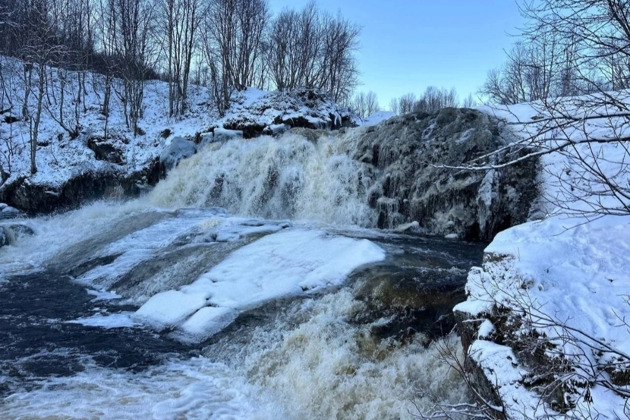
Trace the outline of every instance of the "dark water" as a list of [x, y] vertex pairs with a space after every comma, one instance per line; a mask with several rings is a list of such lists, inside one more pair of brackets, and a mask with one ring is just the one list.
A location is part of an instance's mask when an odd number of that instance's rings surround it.
[[188, 356], [195, 354], [194, 350], [155, 332], [141, 327], [109, 328], [85, 326], [70, 321], [106, 312], [110, 314], [135, 310], [135, 306], [117, 305], [115, 301], [98, 300], [83, 287], [74, 283], [67, 277], [45, 272], [12, 278], [0, 288], [0, 373], [4, 378], [0, 387], [0, 395], [4, 395], [15, 387], [27, 387], [35, 381], [51, 376], [67, 376], [82, 371], [87, 364], [111, 368], [119, 368], [137, 371], [159, 363], [175, 355]]
[[[243, 314], [234, 324], [207, 342], [194, 346], [184, 345], [168, 337], [168, 332], [159, 333], [140, 326], [108, 329], [81, 325], [70, 321], [99, 314], [112, 314], [135, 311], [137, 307], [121, 300], [99, 300], [84, 287], [73, 282], [71, 277], [50, 271], [11, 278], [0, 287], [0, 397], [4, 397], [18, 389], [27, 390], [38, 386], [39, 381], [50, 377], [71, 376], [85, 370], [87, 366], [138, 372], [174, 359], [187, 359], [201, 353], [215, 355], [222, 352], [207, 351], [211, 346], [234, 348], [228, 342], [248, 341], [260, 326], [283, 314], [283, 310], [289, 302], [280, 300]], [[358, 314], [347, 322], [368, 325], [384, 315], [390, 317], [392, 321], [373, 330], [373, 334], [381, 338], [393, 338], [403, 341], [410, 330], [439, 334], [444, 327], [443, 317], [449, 313], [454, 301], [463, 299], [463, 287], [468, 269], [481, 261], [483, 245], [410, 235], [379, 235], [367, 238], [385, 248], [388, 256], [386, 260], [357, 270], [343, 287], [351, 287], [357, 299], [368, 302], [366, 311]], [[422, 294], [430, 296], [443, 295], [449, 297], [443, 302], [424, 302], [415, 298]], [[65, 267], [66, 272], [72, 271], [72, 267]], [[355, 231], [351, 236], [360, 237]]]

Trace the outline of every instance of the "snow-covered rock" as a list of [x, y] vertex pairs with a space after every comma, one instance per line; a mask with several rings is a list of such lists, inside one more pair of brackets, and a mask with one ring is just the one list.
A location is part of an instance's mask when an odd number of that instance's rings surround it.
[[0, 220], [5, 219], [11, 219], [16, 218], [21, 216], [22, 214], [19, 210], [6, 204], [7, 203], [0, 203]]
[[178, 164], [181, 160], [191, 156], [198, 151], [194, 142], [181, 137], [174, 137], [171, 141], [169, 145], [164, 148], [160, 154], [160, 171], [163, 175]]
[[168, 290], [152, 296], [135, 314], [136, 319], [157, 329], [176, 328], [176, 336], [186, 341], [203, 341], [232, 322], [241, 312], [258, 307], [265, 303], [282, 297], [303, 295], [341, 284], [352, 271], [361, 265], [382, 260], [385, 256], [384, 250], [368, 240], [357, 240], [328, 234], [322, 231], [294, 229], [268, 235], [237, 250], [209, 271], [201, 275], [196, 281], [177, 290]]
[[[466, 285], [468, 299], [454, 308], [461, 320], [462, 342], [467, 352], [475, 384], [487, 399], [503, 407], [503, 415], [510, 419], [553, 418], [584, 418], [617, 419], [628, 417], [628, 388], [630, 384], [630, 301], [630, 222], [627, 217], [600, 214], [593, 218], [590, 211], [619, 205], [619, 198], [607, 197], [598, 177], [584, 166], [595, 156], [598, 171], [625, 185], [630, 179], [627, 169], [627, 149], [618, 143], [577, 144], [586, 135], [596, 134], [599, 139], [621, 139], [615, 117], [606, 114], [611, 110], [599, 109], [589, 119], [581, 120], [588, 111], [573, 105], [573, 98], [567, 98], [561, 108], [577, 119], [563, 126], [562, 136], [549, 140], [541, 138], [541, 147], [554, 147], [564, 139], [573, 141], [572, 147], [565, 152], [548, 154], [541, 159], [541, 200], [537, 205], [536, 220], [510, 228], [498, 234], [486, 249], [483, 265], [470, 271]], [[516, 140], [534, 135], [542, 127], [535, 124], [549, 111], [534, 103], [484, 111], [503, 116], [513, 128]], [[572, 188], [577, 179], [579, 189]]]

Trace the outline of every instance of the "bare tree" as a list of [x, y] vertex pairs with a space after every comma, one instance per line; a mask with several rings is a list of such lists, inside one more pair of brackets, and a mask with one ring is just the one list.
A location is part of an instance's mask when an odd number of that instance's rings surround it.
[[184, 112], [187, 106], [187, 95], [191, 69], [198, 29], [203, 15], [202, 4], [200, 0], [162, 0], [161, 4], [162, 8], [161, 12], [166, 32], [165, 40], [167, 56], [169, 91], [169, 116], [180, 114]]
[[230, 99], [233, 89], [240, 90], [252, 85], [257, 78], [256, 72], [259, 62], [262, 58], [262, 46], [263, 36], [268, 19], [268, 5], [266, 0], [214, 0], [209, 6], [204, 23], [203, 37], [204, 53], [211, 74], [211, 78], [214, 89], [215, 102], [221, 115], [230, 106]]
[[342, 102], [350, 99], [350, 94], [356, 85], [357, 70], [354, 56], [360, 31], [358, 27], [339, 16], [334, 17], [319, 11], [311, 1], [302, 11], [284, 10], [273, 20], [268, 38], [266, 57], [269, 64], [271, 78], [278, 89], [294, 89], [298, 87], [325, 90], [335, 101]]
[[364, 119], [368, 117], [376, 112], [380, 109], [378, 102], [377, 95], [372, 91], [367, 92], [369, 93], [361, 92], [357, 93], [353, 98], [350, 104], [350, 106], [355, 113], [361, 118]]
[[154, 4], [148, 0], [108, 0], [111, 11], [113, 30], [110, 34], [115, 42], [115, 54], [118, 70], [123, 81], [123, 92], [118, 92], [123, 104], [127, 126], [136, 134], [142, 133], [138, 124], [143, 112], [144, 83], [151, 72], [149, 60], [151, 56], [151, 49], [153, 45], [150, 38], [153, 28]]
[[462, 103], [462, 107], [465, 108], [471, 108], [477, 106], [477, 101], [473, 96], [471, 92], [464, 100]]
[[398, 102], [397, 106], [398, 114], [406, 114], [412, 112], [414, 108], [416, 102], [416, 98], [415, 94], [411, 93], [407, 93], [399, 98], [397, 102]]
[[416, 112], [422, 112], [433, 113], [447, 107], [456, 107], [458, 104], [458, 96], [456, 91], [454, 88], [447, 90], [443, 88], [441, 89], [433, 86], [429, 86], [418, 100], [414, 104], [412, 109]]
[[[553, 62], [559, 54], [540, 55], [540, 67], [553, 69], [548, 76], [541, 76], [542, 82], [561, 75], [556, 93], [577, 93], [570, 86], [575, 84], [566, 80], [576, 78], [584, 92], [581, 96], [553, 99], [554, 86], [535, 91], [536, 84], [526, 79], [519, 81], [518, 89], [527, 88], [524, 96], [498, 96], [494, 99], [501, 103], [511, 103], [515, 100], [537, 100], [530, 105], [536, 112], [534, 120], [524, 120], [515, 115], [513, 124], [523, 130], [516, 145], [529, 151], [510, 160], [505, 165], [526, 159], [554, 153], [564, 156], [567, 163], [564, 169], [553, 173], [555, 197], [549, 197], [555, 206], [569, 213], [589, 218], [609, 214], [630, 214], [630, 186], [628, 182], [630, 147], [630, 99], [626, 92], [613, 92], [608, 89], [626, 86], [624, 80], [630, 76], [630, 70], [624, 63], [630, 56], [630, 51], [620, 46], [630, 44], [630, 3], [620, 0], [593, 1], [589, 0], [542, 0], [538, 2], [526, 2], [521, 6], [528, 21], [524, 34], [527, 40], [536, 37], [558, 40], [558, 44], [566, 46], [559, 65]], [[489, 155], [475, 162], [471, 162], [472, 166], [489, 168]], [[531, 73], [523, 71], [517, 76], [523, 78]]]
[[266, 52], [266, 59], [270, 64], [270, 75], [277, 89], [282, 90], [287, 89], [291, 90], [300, 87], [312, 88], [316, 87], [319, 76], [319, 63], [322, 52], [321, 34], [322, 36], [321, 17], [314, 2], [310, 1], [303, 10], [299, 12], [287, 9], [282, 11], [272, 22], [268, 37], [268, 44]]
[[[28, 16], [26, 30], [26, 39], [21, 52], [24, 62], [24, 77], [25, 95], [22, 108], [23, 116], [30, 120], [30, 170], [33, 175], [37, 172], [36, 155], [38, 143], [39, 127], [44, 104], [44, 100], [47, 90], [47, 67], [59, 54], [60, 48], [56, 41], [56, 28], [49, 15], [49, 4], [47, 0], [31, 0], [28, 4]], [[31, 119], [29, 102], [30, 92], [33, 88], [33, 73], [35, 69], [36, 77], [35, 95], [36, 101], [34, 114]]]

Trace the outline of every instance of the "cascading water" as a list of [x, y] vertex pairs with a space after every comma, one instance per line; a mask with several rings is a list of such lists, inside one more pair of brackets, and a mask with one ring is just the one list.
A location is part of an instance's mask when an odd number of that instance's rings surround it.
[[437, 339], [453, 301], [460, 299], [467, 269], [481, 259], [482, 246], [367, 229], [376, 224], [376, 212], [367, 205], [370, 185], [375, 176], [369, 167], [349, 158], [357, 131], [338, 136], [310, 132], [311, 139], [297, 134], [213, 144], [178, 166], [147, 197], [129, 202], [98, 202], [67, 214], [21, 221], [36, 233], [0, 250], [0, 418], [57, 418], [340, 419], [378, 419], [411, 418], [417, 411], [442, 402], [453, 403], [466, 400], [464, 385], [440, 358], [440, 347], [459, 349], [456, 336]]
[[312, 220], [343, 225], [375, 226], [377, 214], [368, 205], [367, 194], [374, 176], [369, 167], [348, 157], [354, 140], [352, 136], [335, 136], [322, 132], [316, 134], [319, 138], [311, 140], [297, 134], [289, 133], [278, 139], [266, 136], [251, 140], [235, 140], [225, 143], [210, 144], [198, 154], [180, 164], [177, 169], [153, 191], [149, 199], [153, 205], [169, 207], [198, 207], [219, 206], [227, 209], [230, 213], [276, 219], [286, 218]]

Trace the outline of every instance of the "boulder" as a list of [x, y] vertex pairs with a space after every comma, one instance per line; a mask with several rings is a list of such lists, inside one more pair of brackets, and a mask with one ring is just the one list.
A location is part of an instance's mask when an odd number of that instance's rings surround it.
[[193, 155], [197, 152], [197, 148], [194, 142], [181, 137], [174, 137], [168, 146], [164, 148], [159, 157], [160, 165], [160, 176], [165, 176], [167, 172], [178, 165], [180, 161]]
[[26, 236], [30, 236], [34, 234], [34, 231], [28, 225], [20, 223], [14, 223], [8, 224], [0, 225], [0, 247], [12, 244], [20, 238]]
[[0, 203], [0, 220], [5, 219], [12, 219], [17, 218], [22, 216], [22, 213], [17, 209], [8, 205], [5, 203]]
[[113, 163], [119, 165], [125, 165], [124, 152], [120, 148], [116, 146], [114, 139], [105, 139], [98, 137], [90, 137], [87, 141], [87, 147], [94, 151], [96, 159]]
[[[449, 235], [470, 240], [488, 240], [501, 230], [527, 220], [530, 206], [537, 194], [538, 161], [533, 159], [499, 170], [487, 172], [447, 168], [457, 167], [506, 145], [507, 132], [503, 133], [499, 120], [472, 109], [446, 108], [434, 114], [414, 113], [390, 119], [376, 126], [367, 128], [359, 138], [353, 158], [373, 167], [380, 174], [368, 193], [368, 202], [378, 213], [378, 227], [392, 229], [402, 224], [418, 221], [420, 229], [428, 233], [442, 236]], [[525, 152], [509, 150], [504, 155], [511, 153], [511, 158]], [[498, 156], [489, 164], [502, 162], [502, 157]]]

